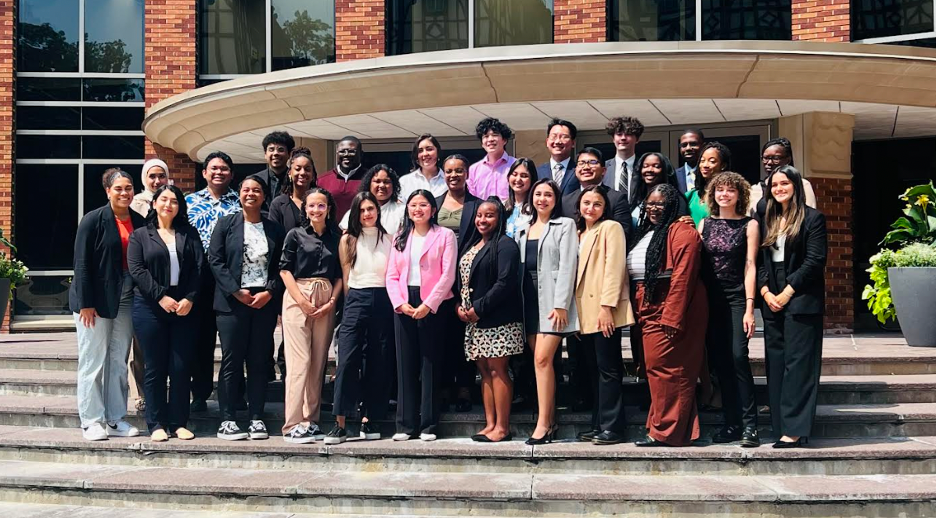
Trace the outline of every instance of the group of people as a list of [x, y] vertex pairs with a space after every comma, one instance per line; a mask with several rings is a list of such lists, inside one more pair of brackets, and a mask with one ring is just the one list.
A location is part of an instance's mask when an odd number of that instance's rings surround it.
[[[778, 447], [798, 447], [806, 441], [814, 419], [821, 358], [826, 228], [811, 186], [794, 167], [790, 141], [775, 138], [762, 148], [765, 180], [753, 186], [731, 168], [731, 150], [717, 142], [706, 142], [701, 130], [687, 130], [679, 141], [683, 165], [676, 170], [663, 153], [634, 154], [644, 128], [635, 117], [615, 117], [606, 126], [617, 153], [607, 161], [595, 147], [576, 150], [577, 128], [569, 120], [553, 119], [546, 129], [547, 164], [510, 156], [505, 150], [514, 133], [498, 119], [484, 118], [475, 130], [486, 157], [472, 165], [462, 154], [444, 155], [439, 140], [428, 134], [417, 137], [412, 150], [413, 171], [401, 177], [385, 163], [365, 169], [363, 143], [350, 135], [336, 144], [335, 168], [319, 176], [311, 152], [280, 131], [262, 139], [267, 167], [231, 189], [233, 162], [224, 152], [210, 153], [201, 172], [208, 187], [186, 196], [168, 180], [169, 167], [155, 159], [143, 168], [144, 192], [134, 196], [133, 179], [121, 169], [109, 169], [102, 179], [109, 203], [83, 217], [75, 241], [75, 277], [69, 294], [79, 340], [78, 402], [84, 437], [92, 441], [140, 433], [127, 422], [127, 358], [133, 336], [139, 342], [146, 421], [152, 440], [191, 439], [189, 412], [204, 410], [213, 387], [214, 350], [219, 336], [222, 356], [217, 388], [222, 420], [216, 436], [223, 439], [265, 439], [264, 404], [275, 361], [285, 383], [285, 442], [338, 444], [349, 438], [348, 419], [360, 415], [359, 438], [377, 439], [391, 399], [396, 399], [396, 441], [436, 439], [443, 392], [458, 412], [471, 409], [471, 390], [479, 373], [485, 424], [471, 439], [480, 442], [511, 441], [510, 415], [515, 383], [534, 386], [539, 418], [527, 444], [551, 443], [557, 433], [556, 388], [568, 373], [570, 391], [593, 412], [590, 427], [577, 438], [597, 444], [617, 444], [626, 438], [622, 331], [630, 327], [631, 350], [651, 394], [645, 434], [637, 446], [685, 446], [700, 438], [698, 408], [718, 389], [725, 422], [712, 441], [760, 445], [748, 342], [755, 332], [754, 306], [760, 305], [764, 321], [770, 415]], [[337, 351], [332, 428], [326, 433], [319, 427], [325, 366], [333, 340]], [[246, 430], [237, 423], [237, 410], [248, 410]], [[279, 319], [284, 342], [277, 348], [273, 336]], [[529, 371], [510, 362], [526, 355]]]

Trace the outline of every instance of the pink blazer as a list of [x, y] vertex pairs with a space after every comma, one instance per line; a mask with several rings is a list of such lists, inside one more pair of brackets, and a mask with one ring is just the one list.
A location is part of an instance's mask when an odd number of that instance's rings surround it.
[[[453, 297], [452, 289], [457, 269], [457, 246], [454, 232], [446, 228], [436, 225], [431, 228], [425, 239], [419, 260], [421, 284], [420, 295], [423, 303], [427, 305], [433, 313], [437, 312], [439, 306], [443, 301]], [[404, 251], [399, 251], [392, 247], [386, 273], [386, 286], [390, 300], [397, 313], [401, 312], [399, 308], [408, 302], [408, 279], [412, 234], [408, 238]]]

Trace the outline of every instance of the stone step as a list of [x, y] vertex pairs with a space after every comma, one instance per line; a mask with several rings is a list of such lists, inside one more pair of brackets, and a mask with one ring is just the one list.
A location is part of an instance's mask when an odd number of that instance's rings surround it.
[[13, 502], [38, 501], [48, 504], [169, 509], [220, 509], [237, 512], [252, 511], [313, 512], [323, 514], [449, 516], [470, 514], [500, 516], [546, 515], [561, 517], [620, 514], [629, 516], [703, 514], [735, 516], [930, 516], [936, 509], [936, 475], [802, 476], [772, 475], [735, 476], [718, 474], [661, 476], [604, 474], [600, 475], [476, 472], [442, 474], [400, 470], [389, 472], [339, 472], [316, 470], [285, 471], [281, 470], [89, 465], [54, 462], [0, 461], [0, 500]]

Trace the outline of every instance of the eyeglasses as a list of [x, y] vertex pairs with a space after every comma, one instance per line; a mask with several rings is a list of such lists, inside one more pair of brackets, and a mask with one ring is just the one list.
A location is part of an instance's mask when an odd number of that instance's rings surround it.
[[771, 156], [764, 155], [762, 158], [763, 163], [767, 163], [778, 164], [786, 158], [783, 156], [776, 156], [778, 155]]
[[547, 138], [549, 142], [568, 142], [572, 140], [571, 136], [567, 135], [551, 135]]
[[327, 210], [328, 207], [327, 204], [321, 203], [317, 203], [319, 204], [313, 204], [307, 205], [307, 208], [309, 208], [318, 210], [322, 211]]
[[588, 165], [591, 166], [598, 166], [600, 163], [600, 161], [596, 159], [591, 159], [593, 160], [580, 160], [576, 162], [577, 166], [580, 167]]
[[647, 208], [664, 208], [665, 206], [665, 202], [649, 202], [649, 201], [645, 203], [645, 204]]

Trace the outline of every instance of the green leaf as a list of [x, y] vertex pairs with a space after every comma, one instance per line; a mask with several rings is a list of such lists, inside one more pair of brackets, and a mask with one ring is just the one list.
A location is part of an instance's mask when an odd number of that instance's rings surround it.
[[922, 184], [910, 188], [901, 196], [905, 196], [913, 202], [919, 195], [927, 195], [931, 201], [936, 202], [936, 187], [931, 180], [928, 184]]
[[908, 219], [904, 217], [899, 217], [890, 227], [896, 229], [900, 228], [909, 229], [913, 229], [914, 227]]

